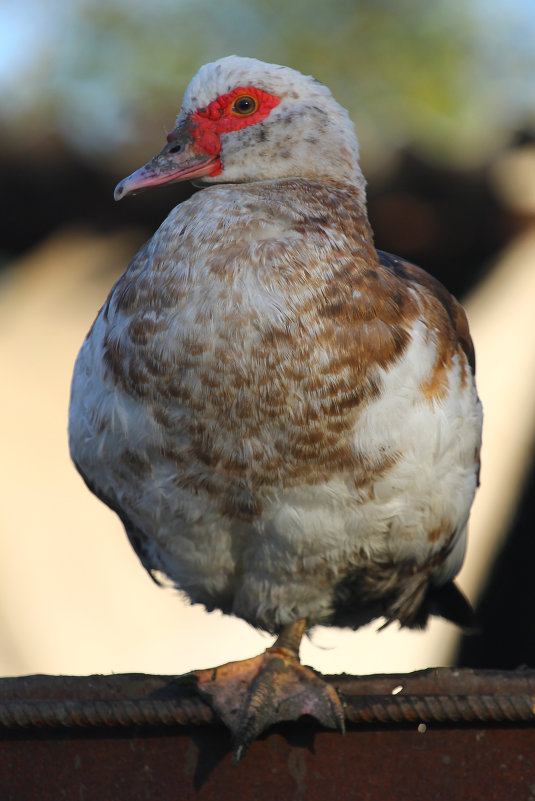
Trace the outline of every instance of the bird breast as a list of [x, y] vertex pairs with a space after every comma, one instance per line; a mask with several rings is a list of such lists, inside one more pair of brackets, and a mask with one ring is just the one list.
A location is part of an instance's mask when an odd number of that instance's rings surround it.
[[[225, 607], [221, 592], [192, 589], [217, 549], [220, 556], [216, 585], [226, 570], [235, 577], [236, 565], [227, 563], [234, 548], [224, 537], [240, 521], [240, 531], [270, 532], [269, 556], [265, 539], [256, 540], [259, 577], [271, 562], [276, 576], [281, 552], [293, 570], [289, 552], [308, 553], [314, 569], [337, 573], [370, 551], [420, 548], [423, 562], [430, 550], [445, 547], [441, 537], [463, 529], [475, 488], [474, 456], [479, 436], [477, 398], [466, 359], [454, 333], [450, 316], [434, 293], [380, 264], [359, 198], [346, 186], [295, 180], [207, 188], [174, 210], [115, 285], [81, 351], [75, 371], [71, 410], [71, 447], [76, 464], [109, 502], [154, 539], [173, 561], [166, 570], [196, 600]], [[258, 621], [253, 592], [248, 588], [246, 607], [235, 613]], [[326, 539], [336, 556], [326, 558]], [[448, 503], [444, 506], [444, 482], [448, 482]], [[430, 545], [428, 533], [439, 532]], [[276, 546], [281, 535], [287, 546]]]
[[355, 425], [357, 409], [378, 392], [377, 368], [395, 359], [411, 337], [401, 315], [416, 306], [408, 293], [386, 308], [380, 290], [385, 289], [364, 263], [377, 263], [367, 226], [350, 193], [336, 187], [316, 189], [298, 181], [239, 187], [219, 187], [205, 190], [174, 211], [115, 287], [102, 314], [102, 349], [107, 381], [138, 401], [166, 432], [167, 443], [176, 439], [182, 458], [255, 485], [314, 481], [336, 469], [361, 469], [370, 460], [353, 449], [347, 434]]

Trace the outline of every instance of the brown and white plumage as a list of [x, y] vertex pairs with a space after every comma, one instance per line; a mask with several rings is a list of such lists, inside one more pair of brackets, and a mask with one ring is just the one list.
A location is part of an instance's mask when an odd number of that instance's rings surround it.
[[275, 634], [303, 619], [307, 625], [358, 625], [380, 615], [408, 626], [422, 625], [431, 611], [466, 622], [468, 611], [451, 584], [463, 561], [468, 516], [477, 484], [482, 413], [475, 386], [473, 350], [463, 310], [441, 284], [418, 268], [375, 249], [366, 214], [364, 184], [358, 163], [358, 146], [349, 117], [323, 85], [292, 70], [232, 56], [202, 68], [189, 86], [175, 129], [159, 156], [118, 185], [116, 197], [159, 183], [200, 177], [205, 188], [173, 210], [114, 286], [79, 354], [73, 380], [70, 420], [70, 453], [90, 488], [119, 514], [134, 546], [148, 570], [163, 572], [194, 602], [238, 616]]

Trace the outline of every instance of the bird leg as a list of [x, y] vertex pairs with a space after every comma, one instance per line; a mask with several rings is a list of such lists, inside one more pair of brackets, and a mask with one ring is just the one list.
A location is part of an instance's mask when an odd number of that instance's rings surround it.
[[299, 646], [306, 627], [305, 619], [284, 626], [274, 645], [258, 656], [238, 662], [229, 663], [213, 669], [194, 671], [193, 675], [197, 680], [198, 690], [232, 732], [233, 760], [237, 763], [255, 738], [272, 724], [282, 721], [296, 720], [302, 715], [309, 714], [328, 728], [337, 728], [343, 733], [345, 729], [344, 712], [336, 690], [311, 669], [302, 665], [299, 660]]

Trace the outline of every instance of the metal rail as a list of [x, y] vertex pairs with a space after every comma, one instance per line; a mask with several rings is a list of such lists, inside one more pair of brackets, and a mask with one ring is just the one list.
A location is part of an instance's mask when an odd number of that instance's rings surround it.
[[535, 670], [477, 671], [437, 668], [406, 675], [329, 677], [344, 699], [347, 723], [345, 736], [326, 730], [306, 717], [294, 723], [276, 725], [254, 742], [238, 767], [232, 766], [229, 731], [217, 721], [211, 709], [197, 696], [194, 684], [188, 677], [129, 675], [74, 677], [32, 676], [0, 679], [0, 800], [9, 801], [76, 799], [83, 801], [244, 801], [338, 801], [341, 797], [363, 801], [506, 801], [535, 798]]
[[[5, 728], [28, 727], [104, 727], [202, 725], [217, 723], [217, 718], [210, 708], [196, 693], [194, 684], [189, 677], [127, 675], [68, 677], [33, 676], [0, 680], [0, 726]], [[347, 721], [355, 724], [452, 723], [503, 723], [535, 721], [535, 670], [521, 670], [512, 672], [463, 670], [447, 668], [435, 668], [410, 674], [356, 677], [343, 675], [327, 677], [343, 698]]]

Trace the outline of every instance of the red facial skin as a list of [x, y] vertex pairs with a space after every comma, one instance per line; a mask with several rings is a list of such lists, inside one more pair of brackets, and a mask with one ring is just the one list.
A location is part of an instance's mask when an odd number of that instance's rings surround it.
[[[223, 165], [219, 156], [221, 149], [220, 135], [241, 129], [265, 119], [273, 108], [279, 104], [279, 98], [254, 87], [239, 87], [228, 93], [220, 96], [205, 108], [200, 108], [188, 115], [167, 137], [167, 144], [158, 155], [145, 165], [119, 183], [115, 190], [115, 199], [119, 200], [128, 195], [154, 186], [205, 177], [214, 177], [222, 173]], [[240, 108], [240, 100], [249, 100]]]
[[[273, 108], [279, 104], [279, 98], [254, 87], [238, 87], [231, 92], [220, 96], [206, 107], [198, 109], [188, 117], [188, 131], [193, 137], [195, 150], [201, 153], [217, 157], [221, 149], [220, 135], [226, 133], [244, 128], [265, 119]], [[235, 103], [242, 97], [252, 98], [256, 101], [257, 107], [252, 113], [243, 114], [235, 109]], [[208, 175], [215, 176], [221, 173], [223, 168], [219, 158]], [[172, 142], [176, 136], [172, 131], [167, 137], [168, 142]]]

